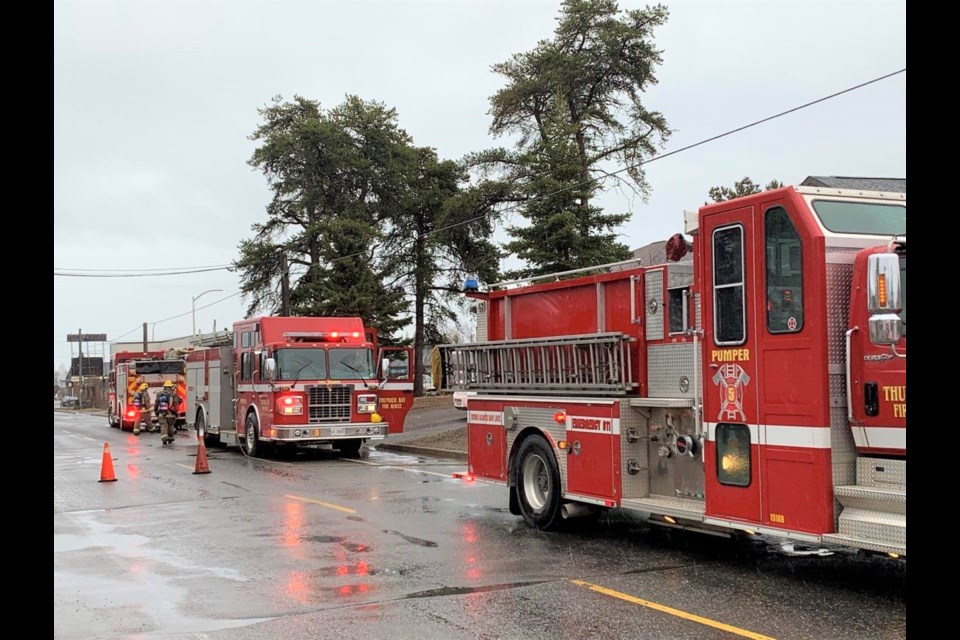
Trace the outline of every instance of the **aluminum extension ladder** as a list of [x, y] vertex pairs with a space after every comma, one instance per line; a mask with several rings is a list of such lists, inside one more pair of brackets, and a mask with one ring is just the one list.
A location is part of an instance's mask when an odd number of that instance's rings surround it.
[[583, 395], [627, 395], [639, 385], [633, 381], [630, 344], [632, 340], [621, 332], [567, 336], [440, 345], [443, 390], [460, 389], [499, 392], [508, 391], [535, 394], [550, 394], [558, 392], [577, 392]]
[[191, 339], [191, 344], [198, 347], [229, 346], [233, 345], [234, 341], [234, 335], [233, 331], [227, 330], [220, 331], [222, 332], [202, 333], [195, 336]]

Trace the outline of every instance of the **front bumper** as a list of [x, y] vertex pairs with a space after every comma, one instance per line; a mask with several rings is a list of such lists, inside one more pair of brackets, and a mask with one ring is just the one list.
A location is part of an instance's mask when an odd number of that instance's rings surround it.
[[322, 424], [307, 424], [274, 426], [261, 435], [261, 440], [280, 442], [299, 443], [317, 443], [348, 439], [362, 438], [369, 440], [383, 440], [390, 429], [387, 422], [378, 423], [346, 423], [326, 425]]

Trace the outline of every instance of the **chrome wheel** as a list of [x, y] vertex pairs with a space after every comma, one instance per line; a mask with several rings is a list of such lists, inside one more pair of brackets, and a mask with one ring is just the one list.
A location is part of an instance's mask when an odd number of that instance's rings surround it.
[[546, 463], [540, 455], [532, 454], [525, 459], [522, 472], [524, 488], [524, 493], [530, 506], [535, 510], [539, 511], [547, 504], [550, 498], [551, 486], [551, 480], [547, 470]]

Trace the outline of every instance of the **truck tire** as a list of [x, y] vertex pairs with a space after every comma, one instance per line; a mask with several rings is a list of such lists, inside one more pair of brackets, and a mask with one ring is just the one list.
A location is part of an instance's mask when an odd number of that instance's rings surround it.
[[112, 428], [116, 428], [117, 424], [115, 420], [113, 405], [109, 405], [107, 411], [108, 425]]
[[202, 434], [204, 439], [204, 443], [205, 447], [210, 448], [216, 447], [220, 445], [219, 434], [208, 434], [205, 430], [205, 421], [203, 411], [198, 411], [195, 424], [198, 436]]
[[342, 453], [340, 454], [346, 457], [358, 457], [362, 444], [362, 439], [356, 438], [358, 439], [351, 439], [339, 441], [335, 446]]
[[558, 530], [563, 522], [561, 515], [561, 492], [559, 468], [555, 457], [547, 442], [542, 436], [533, 435], [523, 441], [517, 453], [514, 471], [517, 498], [521, 513], [529, 526], [541, 530]]
[[261, 448], [258, 440], [259, 436], [259, 427], [258, 420], [255, 413], [251, 412], [247, 416], [244, 427], [244, 431], [245, 437], [241, 445], [245, 453], [251, 457], [260, 457], [261, 453]]

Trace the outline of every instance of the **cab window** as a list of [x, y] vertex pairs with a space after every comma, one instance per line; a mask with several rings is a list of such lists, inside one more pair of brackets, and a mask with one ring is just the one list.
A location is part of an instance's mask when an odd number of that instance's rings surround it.
[[730, 345], [743, 344], [746, 339], [744, 281], [743, 228], [738, 225], [715, 229], [713, 237], [714, 324], [715, 342], [719, 345]]
[[253, 367], [254, 361], [254, 354], [248, 351], [241, 353], [241, 380], [248, 381], [252, 380]]
[[798, 232], [783, 207], [776, 207], [767, 211], [765, 217], [766, 294], [767, 298], [766, 307], [767, 328], [770, 333], [798, 333], [804, 326], [803, 293], [802, 246]]

